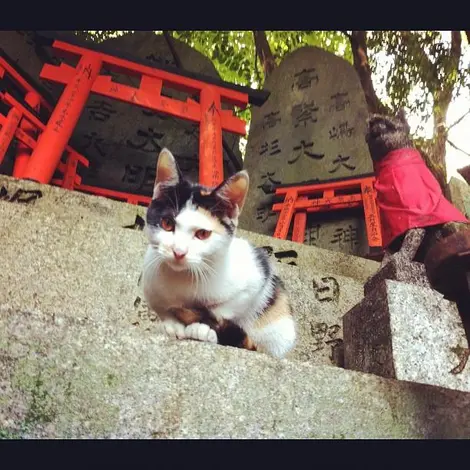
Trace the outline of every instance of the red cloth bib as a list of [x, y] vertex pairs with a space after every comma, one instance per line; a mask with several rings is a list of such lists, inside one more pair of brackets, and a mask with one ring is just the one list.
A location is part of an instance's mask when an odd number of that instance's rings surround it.
[[403, 234], [410, 229], [424, 227], [451, 222], [470, 222], [466, 217], [445, 198], [438, 182], [427, 166], [417, 150], [410, 148], [404, 148], [390, 152], [382, 161], [373, 164], [376, 176], [375, 188], [377, 192], [377, 201], [380, 211], [383, 242], [384, 249], [397, 237]]

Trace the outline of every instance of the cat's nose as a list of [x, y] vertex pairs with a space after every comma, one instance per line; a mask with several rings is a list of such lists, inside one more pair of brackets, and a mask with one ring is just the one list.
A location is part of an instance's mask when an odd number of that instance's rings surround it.
[[187, 250], [184, 251], [182, 250], [173, 249], [174, 256], [176, 260], [181, 260], [186, 256], [187, 252]]

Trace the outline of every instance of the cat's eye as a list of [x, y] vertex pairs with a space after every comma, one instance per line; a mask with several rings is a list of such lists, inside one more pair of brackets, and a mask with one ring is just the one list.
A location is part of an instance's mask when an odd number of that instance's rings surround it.
[[169, 217], [165, 217], [161, 219], [161, 227], [166, 231], [173, 231], [174, 229], [175, 224], [173, 219]]
[[195, 236], [199, 239], [202, 240], [208, 239], [212, 232], [208, 230], [200, 229], [195, 232]]

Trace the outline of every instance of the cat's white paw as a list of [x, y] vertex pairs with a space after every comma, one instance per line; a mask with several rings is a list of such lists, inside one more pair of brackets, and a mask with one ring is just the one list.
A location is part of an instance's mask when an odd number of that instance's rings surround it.
[[214, 343], [216, 344], [218, 340], [216, 332], [207, 325], [200, 323], [193, 323], [185, 327], [185, 332], [186, 338], [190, 339], [194, 339], [200, 341]]
[[185, 326], [181, 323], [173, 321], [164, 321], [160, 323], [160, 331], [165, 334], [169, 337], [173, 339], [186, 339], [185, 330]]

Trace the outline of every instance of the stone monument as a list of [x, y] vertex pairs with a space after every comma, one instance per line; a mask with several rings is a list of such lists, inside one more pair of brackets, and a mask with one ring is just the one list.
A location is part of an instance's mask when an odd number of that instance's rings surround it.
[[[309, 46], [298, 49], [284, 58], [282, 62], [266, 80], [265, 88], [272, 93], [262, 108], [253, 108], [244, 166], [250, 172], [251, 182], [250, 191], [241, 221], [241, 228], [270, 235], [274, 233], [277, 217], [271, 210], [273, 198], [273, 185], [280, 184], [301, 183], [306, 181], [321, 182], [369, 174], [373, 172], [371, 159], [364, 137], [368, 113], [362, 89], [355, 70], [347, 61], [321, 49]], [[320, 247], [360, 255], [368, 251], [362, 210], [342, 211], [309, 215], [305, 243]]]

